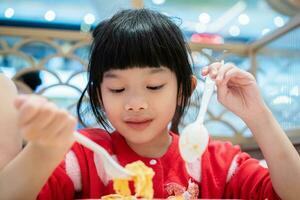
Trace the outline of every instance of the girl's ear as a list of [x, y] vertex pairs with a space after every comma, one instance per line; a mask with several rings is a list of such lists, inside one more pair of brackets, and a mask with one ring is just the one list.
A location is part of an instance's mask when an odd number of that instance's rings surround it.
[[[195, 89], [197, 85], [197, 80], [196, 76], [192, 75], [191, 78], [191, 92], [192, 94]], [[180, 94], [178, 100], [178, 105], [180, 105], [182, 100], [182, 93], [180, 90]]]
[[195, 75], [192, 75], [191, 77], [191, 81], [192, 93], [194, 91], [197, 85], [197, 79]]

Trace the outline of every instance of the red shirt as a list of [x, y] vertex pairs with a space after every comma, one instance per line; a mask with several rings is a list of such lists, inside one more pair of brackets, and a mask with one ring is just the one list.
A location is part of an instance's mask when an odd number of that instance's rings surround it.
[[[260, 165], [258, 160], [251, 158], [248, 154], [241, 152], [239, 146], [234, 146], [228, 142], [210, 141], [201, 159], [198, 160], [193, 163], [186, 163], [180, 156], [178, 145], [179, 136], [171, 133], [172, 138], [172, 142], [166, 153], [161, 158], [150, 158], [142, 157], [135, 153], [127, 144], [123, 137], [117, 132], [109, 134], [100, 129], [83, 129], [80, 132], [102, 146], [123, 166], [129, 163], [139, 160], [143, 161], [146, 165], [154, 170], [155, 174], [153, 178], [154, 198], [166, 198], [171, 195], [183, 193], [185, 196], [203, 198], [232, 198], [255, 199], [279, 199], [273, 188], [267, 168]], [[75, 143], [61, 164], [55, 170], [39, 194], [38, 199], [54, 199], [58, 200], [63, 199], [86, 198], [100, 198], [101, 196], [114, 193], [112, 186], [112, 181], [106, 174], [101, 164], [101, 158], [85, 147], [77, 143]], [[134, 190], [131, 187], [133, 195]]]

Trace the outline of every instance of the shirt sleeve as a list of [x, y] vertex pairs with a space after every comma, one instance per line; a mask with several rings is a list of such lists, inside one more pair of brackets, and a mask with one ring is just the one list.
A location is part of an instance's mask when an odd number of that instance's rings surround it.
[[59, 200], [69, 200], [74, 199], [75, 189], [74, 191], [74, 186], [71, 180], [67, 174], [66, 173], [65, 166], [65, 162], [62, 162], [55, 170], [46, 183], [43, 187], [38, 196], [37, 199], [42, 200], [50, 200], [54, 199]]
[[246, 153], [239, 153], [233, 160], [228, 172], [229, 176], [227, 178], [227, 184], [225, 190], [225, 198], [231, 198], [254, 199], [281, 199], [276, 193], [273, 188], [268, 170], [267, 168], [261, 165], [258, 160], [252, 158]]

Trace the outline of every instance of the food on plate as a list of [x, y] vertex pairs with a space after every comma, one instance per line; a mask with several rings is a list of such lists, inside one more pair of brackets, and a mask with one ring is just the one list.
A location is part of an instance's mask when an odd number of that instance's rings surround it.
[[117, 194], [112, 194], [104, 196], [100, 199], [110, 200], [117, 199], [137, 199], [134, 197], [141, 197], [147, 199], [153, 199], [153, 192], [154, 194], [152, 179], [154, 175], [154, 172], [152, 168], [148, 167], [141, 161], [135, 161], [137, 162], [130, 163], [125, 166], [125, 168], [133, 174], [132, 181], [134, 182], [135, 194], [134, 196], [131, 196], [131, 192], [129, 186], [129, 180], [123, 179], [114, 179], [113, 182], [113, 187], [116, 193]]
[[132, 196], [125, 196], [118, 194], [111, 194], [109, 195], [108, 195], [101, 197], [101, 200], [136, 200], [136, 197]]

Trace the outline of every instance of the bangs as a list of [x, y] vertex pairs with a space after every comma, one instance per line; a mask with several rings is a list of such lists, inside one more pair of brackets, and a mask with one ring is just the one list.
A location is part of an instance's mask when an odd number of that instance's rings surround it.
[[[98, 61], [97, 65], [98, 71], [101, 67], [102, 74], [107, 71], [113, 69], [125, 69], [133, 67], [158, 67], [163, 66], [167, 67], [172, 71], [174, 71], [176, 67], [181, 62], [175, 58], [185, 55], [177, 55], [182, 54], [178, 48], [179, 47], [185, 48], [184, 44], [181, 44], [174, 33], [174, 28], [171, 23], [169, 18], [161, 14], [159, 16], [155, 15], [149, 15], [149, 12], [144, 12], [141, 10], [138, 12], [129, 12], [123, 13], [121, 12], [108, 21], [104, 21], [98, 26], [94, 32], [94, 38], [101, 38], [101, 41], [95, 41], [97, 44], [95, 51], [95, 55], [98, 55], [97, 59]], [[180, 30], [175, 30], [177, 33], [181, 33]], [[124, 18], [124, 14], [128, 16]]]
[[[157, 41], [152, 35], [154, 31], [150, 30], [138, 29], [139, 27], [134, 27], [130, 28], [125, 26], [126, 27], [120, 27], [120, 30], [116, 30], [112, 35], [112, 41], [111, 45], [106, 45], [109, 48], [103, 49], [103, 63], [102, 67], [110, 69], [124, 69], [132, 67], [140, 67], [144, 66], [153, 67], [159, 67], [162, 65], [166, 66], [170, 64], [168, 61], [171, 54], [166, 53], [167, 48], [166, 47], [167, 45], [160, 41]], [[133, 29], [137, 29], [134, 31]]]

